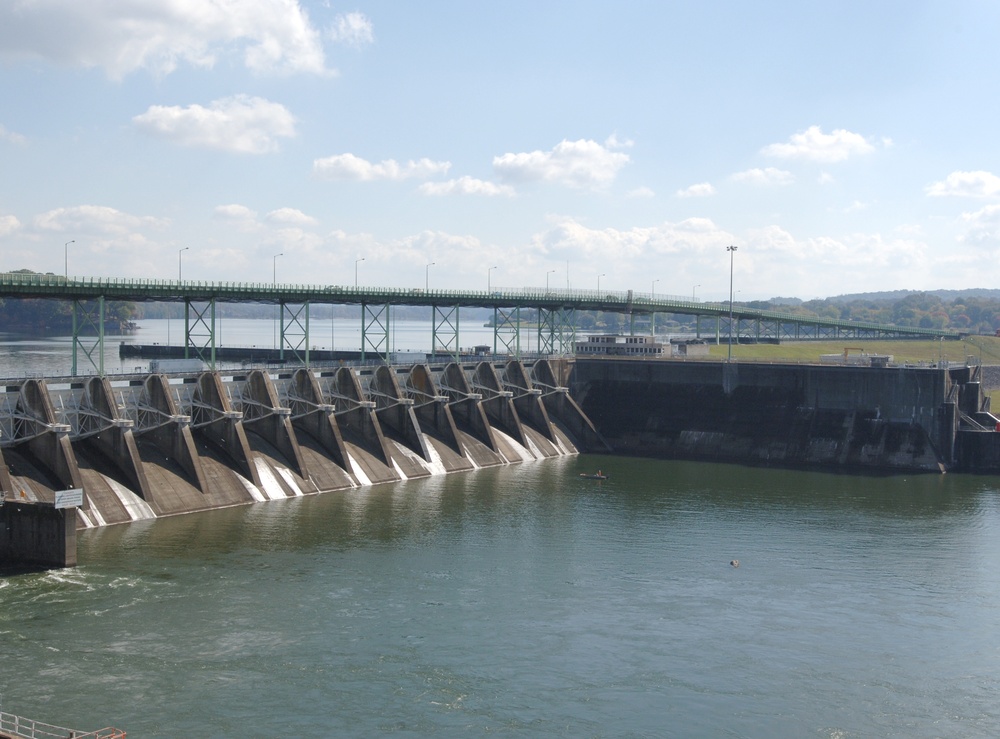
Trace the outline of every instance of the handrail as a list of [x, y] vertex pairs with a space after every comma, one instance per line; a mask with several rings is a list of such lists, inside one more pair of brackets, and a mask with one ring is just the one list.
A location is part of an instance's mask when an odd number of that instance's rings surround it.
[[6, 712], [0, 711], [0, 731], [16, 737], [21, 737], [25, 739], [78, 739], [125, 739], [126, 735], [125, 731], [110, 727], [89, 732], [82, 732], [37, 721]]

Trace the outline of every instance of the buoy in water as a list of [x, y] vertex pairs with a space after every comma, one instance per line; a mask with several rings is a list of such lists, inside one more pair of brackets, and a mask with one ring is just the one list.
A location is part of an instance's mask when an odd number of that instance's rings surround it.
[[738, 565], [740, 564], [738, 559], [735, 559], [731, 560], [730, 565], [735, 568], [740, 566]]

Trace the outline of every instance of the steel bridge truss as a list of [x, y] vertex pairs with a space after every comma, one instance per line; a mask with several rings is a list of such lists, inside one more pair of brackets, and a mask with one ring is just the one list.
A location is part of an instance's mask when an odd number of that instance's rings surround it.
[[495, 356], [497, 353], [510, 355], [519, 359], [521, 355], [520, 338], [520, 306], [510, 308], [494, 307], [494, 337], [493, 352]]
[[71, 374], [76, 377], [78, 370], [78, 355], [80, 351], [99, 376], [104, 376], [104, 344], [105, 304], [104, 297], [102, 296], [94, 300], [84, 300], [74, 299], [72, 317], [72, 355]]
[[432, 354], [436, 355], [440, 352], [457, 360], [460, 351], [459, 342], [459, 306], [445, 306], [433, 305], [432, 310]]
[[280, 305], [280, 341], [279, 359], [284, 361], [286, 349], [297, 364], [301, 364], [307, 367], [310, 365], [309, 356], [310, 347], [309, 342], [309, 302], [294, 304], [287, 303], [282, 301]]
[[362, 303], [362, 335], [361, 360], [365, 361], [368, 350], [388, 364], [390, 349], [390, 304], [380, 304]]
[[576, 329], [575, 325], [576, 311], [571, 308], [565, 307], [553, 310], [539, 308], [538, 335], [538, 345], [540, 354], [570, 354], [574, 352], [576, 337]]
[[194, 301], [185, 299], [184, 358], [191, 358], [191, 352], [211, 369], [215, 370], [216, 348], [215, 334], [216, 302], [213, 298], [208, 301]]

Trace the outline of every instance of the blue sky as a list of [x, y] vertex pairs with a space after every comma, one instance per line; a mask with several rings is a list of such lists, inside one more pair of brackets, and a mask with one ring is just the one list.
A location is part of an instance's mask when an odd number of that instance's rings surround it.
[[737, 299], [810, 298], [879, 290], [996, 287], [1000, 281], [1000, 146], [996, 144], [1000, 101], [1000, 5], [992, 2], [705, 2], [365, 2], [354, 4], [300, 0], [6, 0], [0, 4], [0, 251], [4, 269], [29, 268], [71, 275], [176, 279], [180, 260], [185, 280], [354, 284], [417, 288], [566, 287], [729, 299], [729, 244], [738, 246], [733, 265]]

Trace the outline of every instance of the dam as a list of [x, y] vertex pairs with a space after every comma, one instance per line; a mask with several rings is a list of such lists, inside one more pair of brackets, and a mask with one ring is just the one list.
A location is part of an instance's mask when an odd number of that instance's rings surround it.
[[[1000, 420], [992, 415], [982, 387], [982, 366], [867, 367], [606, 357], [550, 358], [334, 367], [109, 377], [30, 379], [2, 386], [0, 394], [0, 562], [56, 566], [74, 565], [77, 530], [279, 499], [589, 452], [880, 474], [884, 473], [1000, 472]], [[68, 492], [80, 498], [65, 507]]]
[[[0, 507], [0, 561], [62, 566], [75, 564], [75, 534], [81, 529], [462, 471], [578, 453], [579, 449], [605, 449], [601, 438], [557, 379], [567, 373], [561, 361], [511, 361], [495, 363], [351, 367], [273, 373], [257, 369], [241, 375], [206, 372], [170, 376], [159, 374], [111, 379], [106, 377], [34, 379], [4, 386], [0, 398], [0, 488], [5, 503]], [[81, 492], [79, 506], [59, 506], [66, 490]]]

